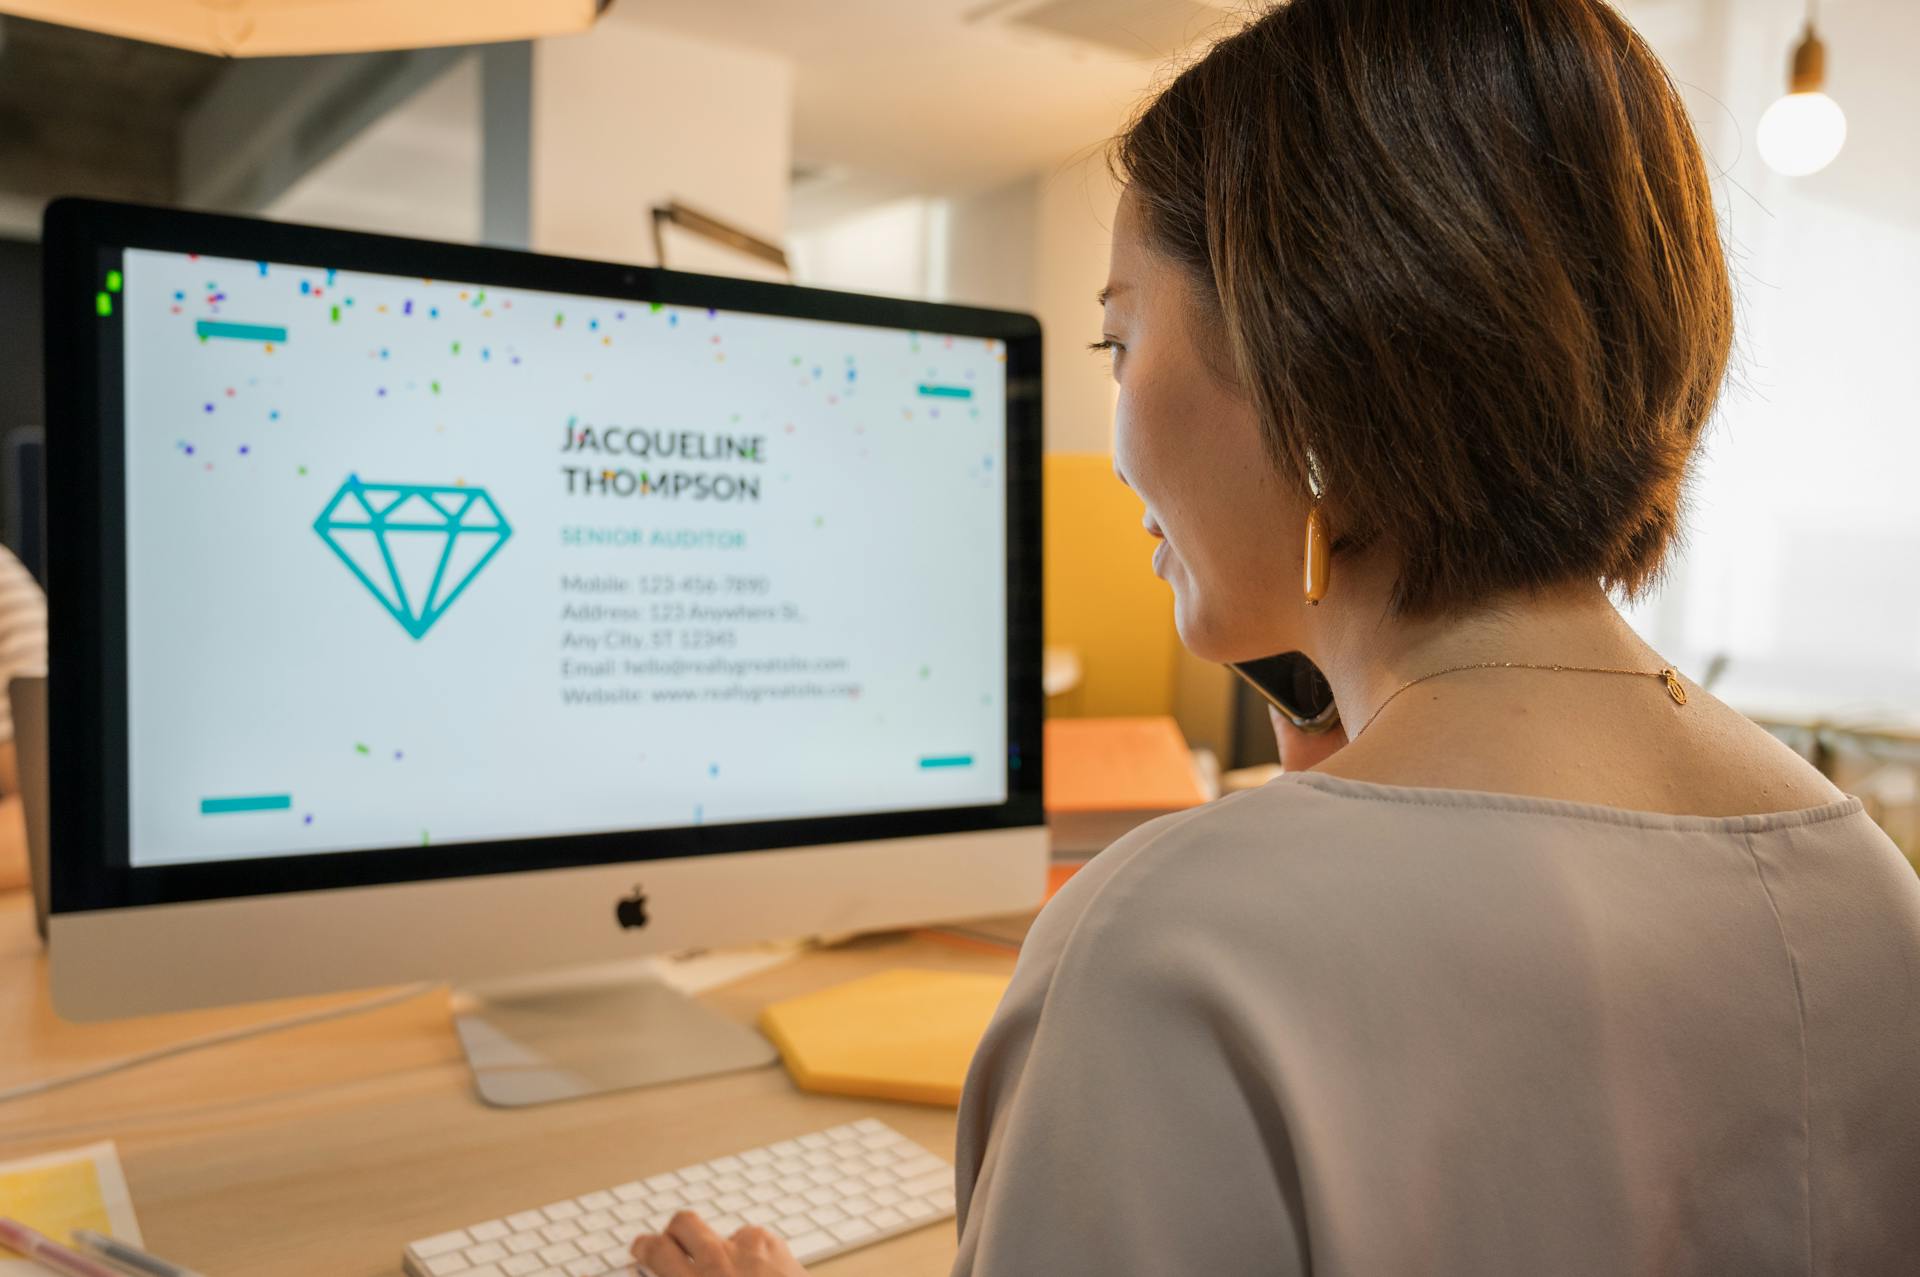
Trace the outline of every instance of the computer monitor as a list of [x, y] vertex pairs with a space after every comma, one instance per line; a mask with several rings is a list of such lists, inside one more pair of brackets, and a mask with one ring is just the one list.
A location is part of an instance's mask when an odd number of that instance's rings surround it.
[[125, 205], [62, 200], [45, 227], [51, 639], [52, 991], [63, 1016], [90, 1019], [411, 980], [466, 980], [706, 946], [886, 927], [1030, 908], [1043, 894], [1039, 552], [1040, 333], [1028, 316]]

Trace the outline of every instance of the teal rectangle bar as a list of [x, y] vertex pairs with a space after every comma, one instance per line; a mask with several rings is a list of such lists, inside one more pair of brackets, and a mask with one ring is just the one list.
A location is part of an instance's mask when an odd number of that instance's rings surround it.
[[201, 815], [213, 815], [288, 810], [292, 805], [291, 796], [283, 794], [210, 798], [202, 798], [200, 805]]
[[970, 755], [952, 755], [950, 756], [932, 756], [922, 757], [919, 761], [920, 767], [924, 769], [962, 767], [971, 766], [974, 758]]
[[287, 339], [287, 329], [283, 326], [249, 324], [209, 320], [198, 320], [195, 327], [196, 335], [202, 338], [221, 338], [284, 343]]
[[919, 395], [929, 397], [968, 399], [972, 397], [972, 389], [964, 386], [946, 386], [926, 384], [919, 384], [917, 390]]

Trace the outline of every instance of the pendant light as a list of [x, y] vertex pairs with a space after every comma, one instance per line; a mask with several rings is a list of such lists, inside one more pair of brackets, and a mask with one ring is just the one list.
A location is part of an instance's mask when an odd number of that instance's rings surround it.
[[520, 40], [585, 31], [612, 0], [0, 0], [0, 13], [228, 57], [300, 55], [359, 52]]
[[1807, 176], [1824, 168], [1837, 156], [1846, 138], [1846, 119], [1839, 105], [1822, 91], [1825, 68], [1825, 47], [1815, 31], [1813, 4], [1810, 0], [1805, 28], [1792, 56], [1788, 93], [1773, 103], [1759, 121], [1756, 141], [1762, 158], [1768, 166], [1784, 176]]

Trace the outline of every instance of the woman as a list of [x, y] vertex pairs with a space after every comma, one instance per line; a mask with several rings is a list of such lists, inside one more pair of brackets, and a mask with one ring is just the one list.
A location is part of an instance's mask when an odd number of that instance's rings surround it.
[[[1683, 676], [1628, 629], [1607, 596], [1649, 586], [1677, 530], [1681, 484], [1725, 370], [1731, 299], [1700, 154], [1673, 86], [1645, 44], [1600, 0], [1293, 0], [1217, 46], [1144, 111], [1116, 152], [1124, 180], [1101, 337], [1119, 384], [1115, 468], [1143, 499], [1184, 643], [1217, 662], [1303, 650], [1332, 683], [1346, 731], [1315, 743], [1282, 734], [1289, 773], [1262, 788], [1143, 826], [1098, 856], [1042, 913], [972, 1068], [958, 1121], [959, 1274], [1912, 1273], [1920, 1254], [1920, 881], [1852, 798]], [[752, 1229], [722, 1241], [688, 1215], [635, 1252], [658, 1275], [798, 1273], [777, 1242]]]

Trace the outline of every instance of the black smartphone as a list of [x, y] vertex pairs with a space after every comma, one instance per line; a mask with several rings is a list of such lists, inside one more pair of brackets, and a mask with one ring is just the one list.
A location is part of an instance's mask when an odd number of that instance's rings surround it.
[[1338, 724], [1339, 716], [1330, 685], [1314, 663], [1302, 653], [1295, 651], [1244, 662], [1230, 663], [1229, 667], [1249, 684], [1297, 728], [1309, 734], [1324, 733]]

